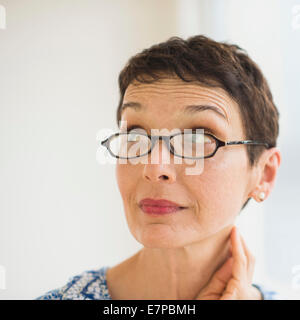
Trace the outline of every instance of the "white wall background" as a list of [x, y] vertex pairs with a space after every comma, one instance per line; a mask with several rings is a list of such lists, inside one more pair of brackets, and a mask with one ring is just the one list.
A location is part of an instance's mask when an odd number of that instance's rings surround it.
[[292, 27], [292, 8], [298, 1], [220, 0], [115, 0], [111, 1], [87, 0], [0, 0], [6, 11], [6, 29], [0, 30], [0, 265], [5, 268], [5, 289], [0, 289], [0, 299], [32, 299], [50, 290], [65, 284], [69, 277], [85, 270], [118, 263], [141, 248], [128, 231], [113, 165], [99, 165], [96, 160], [97, 132], [103, 128], [116, 129], [115, 114], [119, 96], [117, 81], [118, 74], [130, 56], [147, 47], [175, 35], [186, 37], [202, 33], [218, 40], [233, 42], [246, 49], [252, 58], [259, 63], [269, 82], [281, 115], [279, 145], [284, 155], [275, 190], [263, 205], [251, 201], [237, 221], [248, 244], [257, 259], [254, 280], [278, 288], [288, 298], [299, 298], [299, 290], [292, 289], [293, 266], [300, 265], [299, 219], [297, 201], [299, 193], [298, 178], [299, 116], [299, 71], [300, 29]]

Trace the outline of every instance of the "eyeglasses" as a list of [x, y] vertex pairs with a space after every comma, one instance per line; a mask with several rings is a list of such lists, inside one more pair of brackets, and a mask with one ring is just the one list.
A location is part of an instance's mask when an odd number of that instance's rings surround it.
[[[150, 153], [154, 147], [157, 140], [164, 140], [168, 148], [169, 152], [175, 156], [186, 159], [199, 159], [208, 158], [214, 156], [218, 149], [223, 146], [244, 144], [251, 145], [262, 145], [268, 148], [272, 147], [268, 143], [259, 141], [250, 140], [225, 142], [220, 140], [211, 134], [209, 133], [199, 132], [194, 129], [189, 132], [181, 132], [167, 136], [160, 136], [162, 135], [155, 136], [144, 133], [133, 132], [115, 133], [101, 142], [101, 145], [105, 146], [111, 155], [116, 158], [123, 159], [130, 159], [142, 157]], [[199, 155], [199, 150], [202, 150], [200, 157]]]

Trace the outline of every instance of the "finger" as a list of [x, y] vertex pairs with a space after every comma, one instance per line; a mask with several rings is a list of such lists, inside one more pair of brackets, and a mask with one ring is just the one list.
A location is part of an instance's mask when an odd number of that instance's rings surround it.
[[248, 279], [250, 283], [252, 282], [253, 274], [254, 273], [255, 259], [254, 255], [253, 255], [246, 244], [245, 240], [244, 239], [240, 233], [240, 237], [241, 239], [242, 245], [244, 249], [245, 254], [247, 258], [247, 262], [248, 266], [247, 268], [248, 272]]
[[236, 288], [234, 288], [231, 292], [227, 291], [220, 297], [220, 300], [238, 300], [237, 293], [238, 292]]
[[247, 275], [247, 258], [244, 252], [243, 246], [236, 226], [234, 226], [231, 233], [232, 254], [234, 261], [232, 271], [232, 275], [236, 280], [240, 281], [244, 281], [248, 278]]
[[225, 262], [217, 271], [214, 275], [210, 283], [210, 287], [214, 289], [214, 291], [219, 292], [223, 292], [226, 287], [227, 284], [232, 275], [233, 258], [231, 257], [225, 261]]
[[216, 271], [206, 287], [204, 288], [196, 298], [196, 300], [209, 299], [211, 298], [209, 297], [221, 296], [227, 285], [229, 280], [231, 279], [232, 273], [233, 258], [231, 257], [230, 256], [220, 268]]
[[230, 240], [229, 245], [227, 257], [229, 257], [227, 258], [232, 257], [232, 245]]

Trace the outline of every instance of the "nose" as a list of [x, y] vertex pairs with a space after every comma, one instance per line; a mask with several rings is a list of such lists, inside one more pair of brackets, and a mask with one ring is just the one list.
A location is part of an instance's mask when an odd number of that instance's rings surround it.
[[[171, 154], [168, 156], [169, 151], [166, 145], [163, 140], [157, 140], [151, 152], [148, 156], [148, 163], [144, 164], [143, 177], [147, 180], [152, 182], [165, 181], [169, 183], [174, 183], [176, 180], [176, 173], [174, 165], [175, 164], [171, 164], [171, 159], [172, 155]], [[151, 153], [154, 160], [155, 160], [155, 163], [151, 163]], [[163, 163], [163, 153], [165, 154], [165, 158]], [[160, 149], [162, 145], [163, 150]]]

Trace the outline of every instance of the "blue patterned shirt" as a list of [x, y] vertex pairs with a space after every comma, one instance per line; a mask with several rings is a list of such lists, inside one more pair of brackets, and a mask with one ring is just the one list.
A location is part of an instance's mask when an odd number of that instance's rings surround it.
[[[61, 287], [47, 292], [43, 295], [35, 299], [38, 300], [112, 300], [108, 290], [106, 279], [106, 272], [109, 267], [108, 266], [104, 266], [97, 270], [91, 270], [85, 271], [78, 275], [71, 277], [65, 285]], [[262, 285], [252, 284], [256, 287], [261, 291], [264, 300], [279, 300], [278, 293], [269, 289]]]

